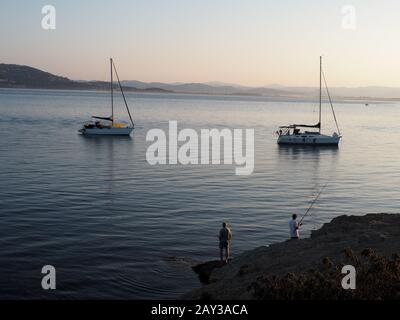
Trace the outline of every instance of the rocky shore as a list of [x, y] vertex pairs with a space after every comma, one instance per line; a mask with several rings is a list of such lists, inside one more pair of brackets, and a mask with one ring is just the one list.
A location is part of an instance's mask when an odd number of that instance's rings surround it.
[[[193, 291], [183, 296], [183, 299], [224, 300], [249, 299], [377, 299], [400, 298], [400, 229], [400, 215], [394, 214], [369, 214], [364, 216], [341, 216], [324, 225], [320, 230], [313, 231], [310, 238], [299, 240], [290, 240], [265, 247], [261, 247], [243, 253], [227, 264], [222, 266], [214, 261], [194, 267], [204, 284], [202, 288]], [[344, 276], [341, 272], [343, 265], [354, 265], [357, 271], [357, 289], [346, 291], [341, 286], [341, 280]]]

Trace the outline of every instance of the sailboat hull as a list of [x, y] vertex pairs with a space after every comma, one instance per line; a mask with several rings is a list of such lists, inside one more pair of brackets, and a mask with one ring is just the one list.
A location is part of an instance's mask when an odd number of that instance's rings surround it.
[[82, 129], [78, 131], [84, 135], [103, 136], [129, 136], [133, 130], [133, 128], [129, 127], [120, 128], [114, 127], [105, 127], [103, 128], [82, 128]]
[[341, 138], [338, 134], [334, 134], [331, 136], [320, 134], [301, 134], [297, 135], [291, 134], [286, 135], [280, 135], [277, 142], [280, 145], [291, 145], [314, 146], [338, 146]]

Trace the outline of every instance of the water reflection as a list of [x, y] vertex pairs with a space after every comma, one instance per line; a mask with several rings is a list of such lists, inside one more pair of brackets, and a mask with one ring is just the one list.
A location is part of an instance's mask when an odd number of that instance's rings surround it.
[[325, 156], [330, 154], [333, 158], [338, 158], [339, 146], [311, 146], [277, 145], [279, 158], [282, 158], [296, 160], [306, 159], [308, 160], [312, 159], [318, 161], [319, 161], [320, 157], [322, 154]]
[[90, 136], [80, 135], [82, 141], [87, 155], [88, 161], [94, 166], [98, 166], [98, 173], [102, 178], [102, 184], [104, 188], [104, 193], [108, 196], [105, 203], [111, 210], [114, 206], [114, 199], [117, 195], [114, 191], [116, 186], [119, 182], [119, 176], [121, 172], [127, 165], [127, 163], [122, 163], [121, 159], [125, 158], [120, 156], [125, 154], [132, 155], [133, 141], [134, 141], [131, 136]]
[[316, 190], [330, 180], [334, 179], [337, 173], [340, 151], [338, 147], [328, 146], [313, 147], [307, 146], [277, 146], [279, 163], [286, 164], [281, 167], [283, 171], [282, 175], [292, 178], [298, 182], [301, 181], [304, 186], [311, 182], [312, 188]]

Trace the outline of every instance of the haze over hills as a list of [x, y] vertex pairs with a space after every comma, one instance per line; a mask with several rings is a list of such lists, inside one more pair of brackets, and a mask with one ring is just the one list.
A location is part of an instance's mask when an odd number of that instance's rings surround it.
[[[186, 93], [211, 94], [246, 95], [280, 97], [303, 98], [317, 98], [319, 93], [319, 88], [315, 87], [292, 87], [275, 84], [259, 87], [251, 87], [234, 84], [228, 84], [216, 81], [204, 83], [176, 83], [172, 84], [155, 82], [148, 83], [134, 80], [122, 81], [126, 87], [134, 87], [143, 89], [147, 88], [156, 87], [175, 92]], [[335, 87], [329, 88], [331, 96], [335, 98], [369, 99], [400, 99], [400, 88], [392, 87], [369, 86], [367, 87]], [[326, 89], [323, 87], [323, 96], [326, 96]]]
[[[216, 81], [204, 83], [177, 83], [145, 82], [134, 80], [125, 80], [121, 82], [125, 90], [137, 92], [181, 93], [192, 94], [260, 96], [268, 97], [313, 100], [318, 97], [318, 88], [314, 87], [289, 87], [276, 84], [260, 87], [252, 87]], [[92, 81], [72, 80], [65, 77], [55, 75], [32, 67], [12, 64], [0, 64], [0, 88], [23, 88], [46, 89], [85, 90], [109, 90], [109, 82], [103, 81]], [[393, 100], [400, 100], [400, 88], [393, 87], [389, 87], [369, 86], [371, 87], [356, 87], [352, 88], [340, 87], [334, 87], [329, 89], [332, 97], [337, 100], [341, 99], [358, 100], [368, 99]]]
[[[0, 64], [0, 88], [20, 88], [43, 89], [75, 90], [109, 90], [110, 84], [109, 82], [101, 81], [77, 81], [69, 79], [65, 77], [55, 75], [32, 67], [12, 64]], [[166, 92], [166, 90], [158, 88], [146, 88], [140, 89], [132, 87], [126, 87], [125, 90], [130, 91], [159, 92]]]
[[178, 83], [172, 84], [155, 82], [147, 83], [139, 81], [131, 80], [129, 81], [122, 81], [122, 84], [127, 87], [134, 87], [143, 89], [153, 87], [163, 88], [162, 89], [179, 93], [205, 94], [240, 95], [259, 95], [279, 97], [280, 96], [290, 96], [291, 92], [283, 90], [277, 90], [277, 89], [262, 87], [264, 88], [255, 88], [242, 86], [238, 85], [226, 84], [220, 82], [198, 83]]

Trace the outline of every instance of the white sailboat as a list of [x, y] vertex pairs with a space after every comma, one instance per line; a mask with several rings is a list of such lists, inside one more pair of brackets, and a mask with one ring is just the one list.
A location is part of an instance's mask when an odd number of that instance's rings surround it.
[[[84, 135], [113, 136], [129, 136], [134, 129], [134, 125], [130, 111], [120, 81], [115, 65], [112, 58], [110, 59], [111, 71], [111, 80], [110, 84], [111, 90], [111, 117], [105, 117], [93, 116], [91, 121], [88, 122], [83, 125], [83, 127], [78, 131]], [[129, 116], [132, 125], [129, 125], [122, 123], [115, 122], [114, 117], [114, 101], [113, 74], [114, 70], [117, 77], [118, 84]]]
[[[295, 124], [287, 126], [281, 126], [277, 132], [278, 136], [277, 144], [281, 145], [289, 145], [324, 146], [338, 146], [342, 136], [341, 136], [333, 106], [329, 92], [326, 82], [325, 77], [322, 70], [322, 57], [320, 57], [320, 80], [319, 103], [319, 122], [315, 125]], [[331, 135], [326, 135], [321, 133], [322, 126], [321, 122], [322, 118], [322, 78], [324, 78], [326, 88], [333, 115], [336, 125], [338, 132], [335, 132]], [[318, 131], [309, 131], [306, 129], [318, 129]], [[304, 131], [300, 130], [305, 127]]]

